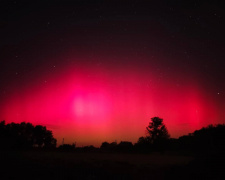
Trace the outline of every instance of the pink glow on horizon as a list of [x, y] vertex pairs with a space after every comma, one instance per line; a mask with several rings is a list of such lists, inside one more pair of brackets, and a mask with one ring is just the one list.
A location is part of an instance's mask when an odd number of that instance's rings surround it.
[[95, 67], [78, 68], [77, 67], [67, 67], [54, 74], [50, 74], [44, 83], [45, 76], [37, 78], [44, 81], [43, 85], [38, 84], [30, 85], [29, 89], [20, 89], [5, 102], [4, 107], [1, 111], [2, 119], [5, 119], [7, 123], [12, 121], [17, 123], [23, 121], [45, 125], [52, 130], [54, 135], [58, 140], [58, 144], [60, 144], [63, 136], [68, 144], [76, 141], [78, 145], [83, 145], [92, 144], [98, 146], [104, 141], [125, 140], [136, 142], [139, 137], [145, 135], [145, 129], [151, 117], [156, 116], [162, 117], [172, 137], [177, 137], [188, 133], [214, 122], [211, 121], [217, 118], [217, 112], [213, 102], [207, 98], [203, 91], [195, 82], [191, 81], [181, 87], [176, 87], [173, 82], [173, 78], [159, 81], [157, 78], [157, 73], [153, 71], [135, 71], [130, 68], [124, 70]]

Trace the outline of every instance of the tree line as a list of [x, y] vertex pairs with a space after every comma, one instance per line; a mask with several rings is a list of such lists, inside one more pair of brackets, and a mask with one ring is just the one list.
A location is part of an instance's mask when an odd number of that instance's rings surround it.
[[35, 126], [30, 123], [23, 122], [19, 124], [14, 123], [6, 124], [5, 125], [5, 121], [0, 122], [0, 141], [1, 149], [32, 149], [36, 148], [41, 149], [53, 149], [63, 151], [91, 152], [137, 152], [146, 153], [155, 151], [155, 152], [176, 151], [182, 151], [198, 153], [221, 152], [225, 150], [225, 124], [210, 125], [187, 135], [182, 136], [177, 139], [171, 138], [162, 118], [156, 117], [152, 117], [146, 129], [146, 136], [140, 137], [136, 143], [132, 144], [131, 142], [123, 141], [119, 143], [115, 142], [103, 142], [99, 148], [94, 147], [94, 146], [76, 147], [76, 144], [63, 144], [56, 148], [56, 140], [53, 136], [52, 131], [47, 130], [45, 126], [37, 125]]
[[47, 130], [45, 126], [37, 125], [35, 126], [30, 123], [27, 123], [23, 122], [19, 124], [17, 123], [13, 123], [5, 124], [5, 121], [1, 121], [0, 124], [0, 145], [1, 149], [21, 149], [42, 148], [48, 148], [46, 149], [55, 148], [56, 146], [56, 140], [53, 136], [52, 131], [48, 130]]

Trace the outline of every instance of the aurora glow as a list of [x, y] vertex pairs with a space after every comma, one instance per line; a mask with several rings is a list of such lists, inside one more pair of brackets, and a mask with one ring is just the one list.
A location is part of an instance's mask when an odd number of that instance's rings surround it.
[[78, 146], [91, 145], [99, 146], [103, 141], [128, 141], [137, 142], [139, 137], [145, 135], [145, 129], [151, 117], [158, 116], [163, 118], [171, 137], [178, 137], [210, 124], [225, 123], [225, 106], [224, 41], [224, 11], [218, 4], [190, 3], [190, 5], [180, 1], [176, 3], [166, 1], [162, 2], [139, 1], [125, 2], [75, 2], [49, 2], [33, 4], [14, 3], [10, 2], [4, 6], [2, 19], [3, 35], [0, 46], [2, 51], [0, 69], [1, 76], [0, 99], [0, 120], [18, 123], [24, 121], [47, 126], [58, 140], [58, 146], [65, 138], [65, 143], [71, 143], [76, 142]]
[[81, 145], [93, 143], [98, 146], [104, 141], [125, 140], [136, 142], [139, 136], [145, 135], [145, 128], [149, 121], [150, 117], [157, 116], [163, 117], [165, 122], [172, 137], [177, 137], [206, 125], [214, 122], [213, 120], [218, 118], [214, 102], [204, 94], [204, 90], [199, 87], [191, 80], [187, 83], [179, 87], [175, 85], [173, 77], [160, 81], [157, 79], [158, 75], [154, 70], [147, 71], [143, 69], [139, 71], [129, 68], [125, 70], [109, 69], [103, 65], [95, 67], [85, 67], [81, 64], [71, 67], [59, 68], [64, 70], [49, 74], [48, 78], [42, 77], [38, 77], [36, 81], [43, 81], [44, 85], [41, 88], [36, 85], [28, 86], [28, 89], [18, 89], [5, 103], [1, 118], [7, 120], [7, 122], [20, 122], [25, 121], [45, 125], [52, 130], [59, 143], [63, 136], [68, 143], [76, 142]]

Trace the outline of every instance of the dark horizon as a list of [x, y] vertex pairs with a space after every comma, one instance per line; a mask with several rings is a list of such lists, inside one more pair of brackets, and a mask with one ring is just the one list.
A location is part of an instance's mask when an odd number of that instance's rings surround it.
[[[176, 138], [171, 137], [169, 132], [167, 128], [162, 119], [158, 117], [152, 117], [148, 125], [145, 129], [145, 136], [138, 137], [136, 142], [124, 141], [125, 140], [111, 142], [103, 141], [99, 147], [92, 144], [77, 146], [76, 142], [71, 143], [67, 143], [63, 137], [62, 142], [58, 142], [54, 137], [52, 131], [41, 125], [33, 125], [32, 123], [26, 122], [16, 123], [12, 122], [7, 124], [5, 121], [0, 121], [0, 139], [2, 143], [0, 150], [9, 149], [18, 150], [16, 149], [27, 150], [35, 148], [41, 149], [40, 148], [52, 150], [56, 148], [63, 150], [73, 151], [78, 148], [80, 152], [99, 152], [95, 149], [101, 149], [107, 152], [114, 151], [119, 153], [122, 148], [126, 152], [132, 152], [134, 147], [136, 146], [135, 151], [140, 152], [149, 152], [160, 151], [154, 147], [155, 142], [153, 141], [157, 139], [162, 143], [163, 147], [163, 151], [170, 151], [191, 150], [190, 153], [194, 149], [190, 143], [193, 143], [194, 146], [199, 146], [201, 150], [208, 152], [208, 150], [200, 146], [201, 142], [204, 146], [208, 146], [214, 151], [221, 151], [224, 147], [225, 149], [225, 145], [222, 141], [224, 134], [225, 124], [211, 124], [206, 127], [203, 127], [194, 131]], [[161, 131], [161, 135], [157, 133], [159, 135], [154, 134], [158, 131]], [[155, 126], [152, 119], [156, 119]], [[162, 123], [158, 123], [159, 120], [162, 120]], [[156, 135], [156, 139], [152, 135]], [[167, 141], [165, 145], [163, 141]], [[138, 147], [141, 148], [138, 151]]]
[[40, 125], [34, 126], [30, 123], [26, 123], [14, 124], [16, 123], [6, 124], [4, 121], [0, 122], [0, 148], [2, 168], [1, 178], [6, 179], [13, 179], [17, 178], [30, 179], [91, 179], [147, 179], [151, 178], [160, 180], [165, 179], [224, 179], [224, 175], [225, 125], [209, 126], [196, 131], [186, 136], [183, 136], [178, 139], [171, 139], [162, 119], [158, 117], [153, 117], [146, 129], [149, 133], [144, 137], [140, 137], [137, 143], [133, 144], [127, 141], [115, 142], [103, 142], [100, 148], [89, 146], [77, 147], [76, 144], [63, 144], [56, 148], [56, 141], [52, 135], [52, 132]]

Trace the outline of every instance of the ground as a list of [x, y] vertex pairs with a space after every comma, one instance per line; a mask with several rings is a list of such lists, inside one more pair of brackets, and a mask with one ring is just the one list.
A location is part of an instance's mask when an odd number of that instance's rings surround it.
[[[209, 170], [208, 164], [212, 162], [202, 161], [196, 161], [195, 157], [167, 153], [163, 154], [156, 153], [146, 154], [135, 154], [113, 153], [86, 153], [64, 152], [47, 152], [43, 151], [39, 152], [33, 151], [11, 151], [9, 152], [1, 152], [1, 164], [3, 164], [1, 171], [1, 179], [30, 179], [34, 180], [39, 179], [108, 179], [169, 179], [186, 179], [198, 177], [205, 179], [204, 177], [213, 177], [215, 172], [218, 176], [214, 179], [220, 179], [224, 165], [219, 162], [213, 162], [215, 167], [212, 174]], [[207, 166], [202, 167], [203, 162]], [[221, 167], [221, 171], [217, 167]]]

